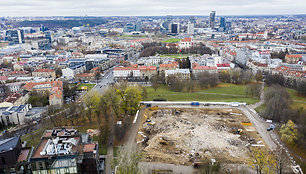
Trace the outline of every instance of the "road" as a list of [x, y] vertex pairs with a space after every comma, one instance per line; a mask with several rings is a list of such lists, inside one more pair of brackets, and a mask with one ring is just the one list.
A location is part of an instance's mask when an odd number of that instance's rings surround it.
[[102, 94], [108, 87], [109, 84], [114, 83], [114, 81], [113, 68], [109, 69], [109, 72], [108, 72], [102, 77], [101, 78], [99, 81], [92, 90], [95, 90]]

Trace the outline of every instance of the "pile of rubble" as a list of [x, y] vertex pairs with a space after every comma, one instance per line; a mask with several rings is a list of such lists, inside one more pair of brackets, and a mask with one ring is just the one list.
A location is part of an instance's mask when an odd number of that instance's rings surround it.
[[[250, 137], [246, 132], [243, 132], [243, 128], [241, 125], [241, 121], [249, 121], [239, 110], [223, 109], [218, 110], [206, 109], [182, 109], [178, 110], [174, 109], [159, 109], [152, 112], [151, 117], [144, 123], [142, 128], [139, 133], [141, 138], [138, 143], [142, 144], [147, 155], [147, 161], [161, 162], [179, 164], [185, 165], [193, 162], [195, 158], [208, 158], [221, 159], [224, 161], [232, 163], [242, 163], [248, 160], [248, 151], [247, 146], [251, 143], [255, 142], [254, 138]], [[150, 122], [154, 122], [154, 124], [147, 124]]]

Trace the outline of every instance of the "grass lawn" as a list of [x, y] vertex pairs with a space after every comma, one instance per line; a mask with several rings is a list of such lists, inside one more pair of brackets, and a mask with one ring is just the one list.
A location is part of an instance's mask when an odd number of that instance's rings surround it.
[[258, 99], [249, 98], [245, 97], [245, 95], [246, 85], [242, 85], [226, 84], [222, 83], [217, 86], [217, 87], [206, 89], [191, 93], [189, 92], [175, 92], [171, 91], [165, 86], [160, 86], [155, 93], [155, 90], [151, 87], [145, 87], [147, 88], [148, 96], [145, 100], [152, 100], [158, 98], [163, 98], [168, 100], [169, 101], [205, 101], [226, 102], [245, 102], [249, 104], [251, 104], [255, 103], [259, 101]]
[[292, 108], [297, 109], [303, 107], [305, 110], [306, 108], [306, 97], [302, 97], [298, 95], [297, 91], [293, 89], [286, 88], [287, 91], [290, 95], [293, 102], [292, 106], [291, 104]]
[[195, 54], [162, 54], [164, 55], [160, 55], [160, 57], [166, 57], [175, 58], [179, 59], [186, 58], [189, 56], [193, 56]]
[[180, 41], [181, 39], [176, 38], [172, 38], [167, 40], [165, 40], [161, 42], [168, 43], [175, 43]]
[[39, 144], [41, 137], [46, 129], [49, 129], [45, 127], [41, 127], [43, 128], [37, 129], [37, 130], [22, 136], [21, 135], [21, 140], [22, 142], [25, 141], [27, 142], [27, 147], [31, 147], [33, 146], [34, 148]]
[[83, 85], [84, 86], [87, 86], [87, 89], [88, 91], [92, 89], [95, 85], [96, 84], [80, 84], [77, 89], [78, 90], [82, 90]]
[[113, 149], [113, 155], [114, 157], [118, 157], [120, 148], [119, 146], [115, 146]]

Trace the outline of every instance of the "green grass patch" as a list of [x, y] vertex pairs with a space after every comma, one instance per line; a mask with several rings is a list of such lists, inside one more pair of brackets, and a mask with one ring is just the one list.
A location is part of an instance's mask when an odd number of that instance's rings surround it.
[[265, 104], [263, 104], [258, 107], [254, 109], [258, 114], [262, 113], [265, 109], [266, 108]]
[[165, 40], [161, 42], [168, 43], [175, 43], [181, 41], [181, 39], [176, 38], [172, 38], [167, 40]]
[[245, 97], [246, 85], [241, 85], [227, 84], [221, 83], [223, 84], [220, 84], [216, 87], [202, 90], [195, 92], [175, 92], [171, 91], [165, 86], [160, 86], [155, 93], [155, 90], [151, 87], [145, 87], [147, 88], [148, 96], [145, 100], [152, 100], [158, 98], [163, 98], [168, 100], [169, 101], [200, 101], [221, 102], [245, 102], [248, 104], [253, 104], [259, 101], [258, 99], [248, 98], [250, 97]]
[[27, 147], [31, 147], [33, 146], [34, 148], [38, 145], [43, 134], [46, 129], [50, 129], [49, 128], [43, 127], [41, 128], [36, 130], [32, 132], [25, 135], [21, 136], [21, 140], [22, 142], [25, 141], [27, 142]]
[[115, 146], [113, 149], [113, 155], [114, 157], [118, 157], [120, 148], [119, 146]]
[[78, 90], [82, 90], [82, 87], [85, 86], [86, 86], [88, 91], [92, 89], [95, 85], [96, 84], [80, 84], [77, 89]]
[[162, 54], [164, 55], [160, 55], [160, 57], [167, 57], [179, 59], [186, 58], [190, 56], [194, 56], [194, 54]]
[[293, 102], [291, 106], [293, 107], [291, 108], [297, 109], [301, 108], [301, 107], [305, 109], [306, 109], [306, 97], [299, 96], [297, 91], [293, 89], [286, 88], [287, 91], [290, 95]]

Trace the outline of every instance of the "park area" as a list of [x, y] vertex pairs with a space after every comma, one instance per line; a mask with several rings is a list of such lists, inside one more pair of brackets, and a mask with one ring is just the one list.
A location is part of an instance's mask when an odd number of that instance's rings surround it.
[[168, 39], [161, 42], [168, 43], [175, 43], [180, 41], [182, 39], [176, 38], [172, 38]]
[[155, 99], [165, 99], [169, 101], [199, 101], [222, 102], [245, 102], [248, 104], [253, 104], [259, 101], [259, 99], [255, 99], [251, 97], [246, 97], [246, 93], [247, 85], [238, 85], [227, 83], [221, 83], [216, 87], [210, 88], [193, 92], [174, 92], [168, 89], [168, 87], [164, 85], [161, 85], [156, 91], [151, 87], [146, 87], [147, 91], [148, 94], [146, 99], [144, 100], [151, 101]]
[[191, 165], [204, 159], [214, 159], [220, 163], [235, 166], [239, 165], [247, 168], [246, 164], [249, 159], [249, 147], [259, 147], [267, 151], [267, 147], [256, 130], [247, 117], [239, 109], [223, 108], [218, 109], [202, 108], [166, 108], [147, 109], [144, 114], [144, 119], [137, 136], [137, 143], [141, 145], [145, 155], [145, 162], [155, 162], [182, 165]]

